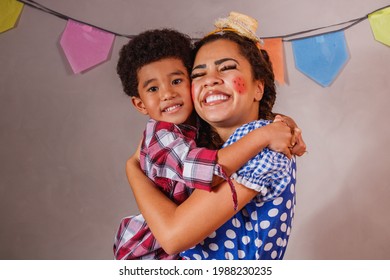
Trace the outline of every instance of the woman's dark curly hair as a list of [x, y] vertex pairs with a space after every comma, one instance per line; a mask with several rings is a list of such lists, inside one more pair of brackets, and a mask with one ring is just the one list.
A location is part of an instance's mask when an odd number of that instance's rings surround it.
[[138, 78], [137, 74], [141, 67], [156, 61], [167, 58], [176, 58], [181, 60], [186, 68], [189, 74], [192, 68], [192, 43], [190, 37], [175, 30], [171, 29], [156, 29], [143, 32], [132, 39], [120, 49], [119, 58], [117, 66], [117, 72], [121, 80], [124, 91], [128, 96], [134, 96], [139, 97], [138, 89]]
[[[274, 117], [272, 110], [276, 97], [276, 90], [273, 70], [272, 65], [267, 52], [259, 49], [254, 41], [231, 31], [224, 31], [226, 32], [213, 34], [206, 37], [195, 43], [194, 52], [194, 57], [199, 49], [203, 46], [214, 41], [222, 39], [229, 40], [236, 43], [239, 49], [241, 55], [242, 55], [247, 59], [251, 66], [254, 79], [259, 80], [264, 82], [264, 92], [259, 107], [259, 118], [272, 120]], [[200, 128], [198, 136], [198, 143], [201, 145], [219, 149], [223, 143], [223, 142], [218, 135], [209, 124], [202, 120], [200, 120]]]

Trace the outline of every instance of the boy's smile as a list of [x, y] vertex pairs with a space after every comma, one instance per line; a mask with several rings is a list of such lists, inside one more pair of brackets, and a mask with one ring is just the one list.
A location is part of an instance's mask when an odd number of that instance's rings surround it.
[[192, 115], [193, 109], [193, 105], [190, 92], [190, 79], [187, 70], [180, 59], [174, 58], [166, 58], [143, 66], [138, 71], [138, 92], [140, 97], [133, 97], [132, 101], [137, 110], [144, 114], [148, 115], [155, 120], [169, 122], [179, 124], [187, 122]]

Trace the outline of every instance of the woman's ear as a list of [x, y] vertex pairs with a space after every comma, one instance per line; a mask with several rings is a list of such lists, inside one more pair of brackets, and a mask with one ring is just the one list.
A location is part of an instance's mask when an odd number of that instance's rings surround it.
[[134, 107], [141, 113], [145, 115], [148, 115], [148, 112], [143, 102], [139, 97], [133, 97], [135, 96], [131, 97], [131, 100]]
[[262, 81], [257, 81], [257, 85], [255, 95], [254, 97], [255, 101], [260, 101], [262, 99], [264, 91], [264, 82]]

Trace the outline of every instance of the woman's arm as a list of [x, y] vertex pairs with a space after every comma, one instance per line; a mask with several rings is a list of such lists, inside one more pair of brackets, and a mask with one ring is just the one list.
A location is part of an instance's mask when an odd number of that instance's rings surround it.
[[[211, 192], [207, 192], [200, 190], [195, 190], [191, 196], [179, 206], [171, 201], [160, 191], [155, 186], [144, 174], [140, 168], [136, 155], [127, 160], [126, 173], [139, 208], [156, 238], [167, 253], [174, 254], [187, 249], [197, 244], [232, 217], [235, 213], [231, 205], [231, 192], [227, 182], [225, 182], [214, 188]], [[238, 196], [238, 209], [240, 209], [250, 201], [257, 193], [257, 192], [235, 183]]]

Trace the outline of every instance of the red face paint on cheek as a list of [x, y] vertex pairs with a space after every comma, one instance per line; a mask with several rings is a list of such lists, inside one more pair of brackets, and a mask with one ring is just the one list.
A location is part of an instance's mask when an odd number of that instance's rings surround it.
[[240, 94], [244, 94], [246, 91], [245, 83], [243, 79], [240, 77], [238, 77], [233, 80], [233, 82], [234, 90], [236, 91]]

